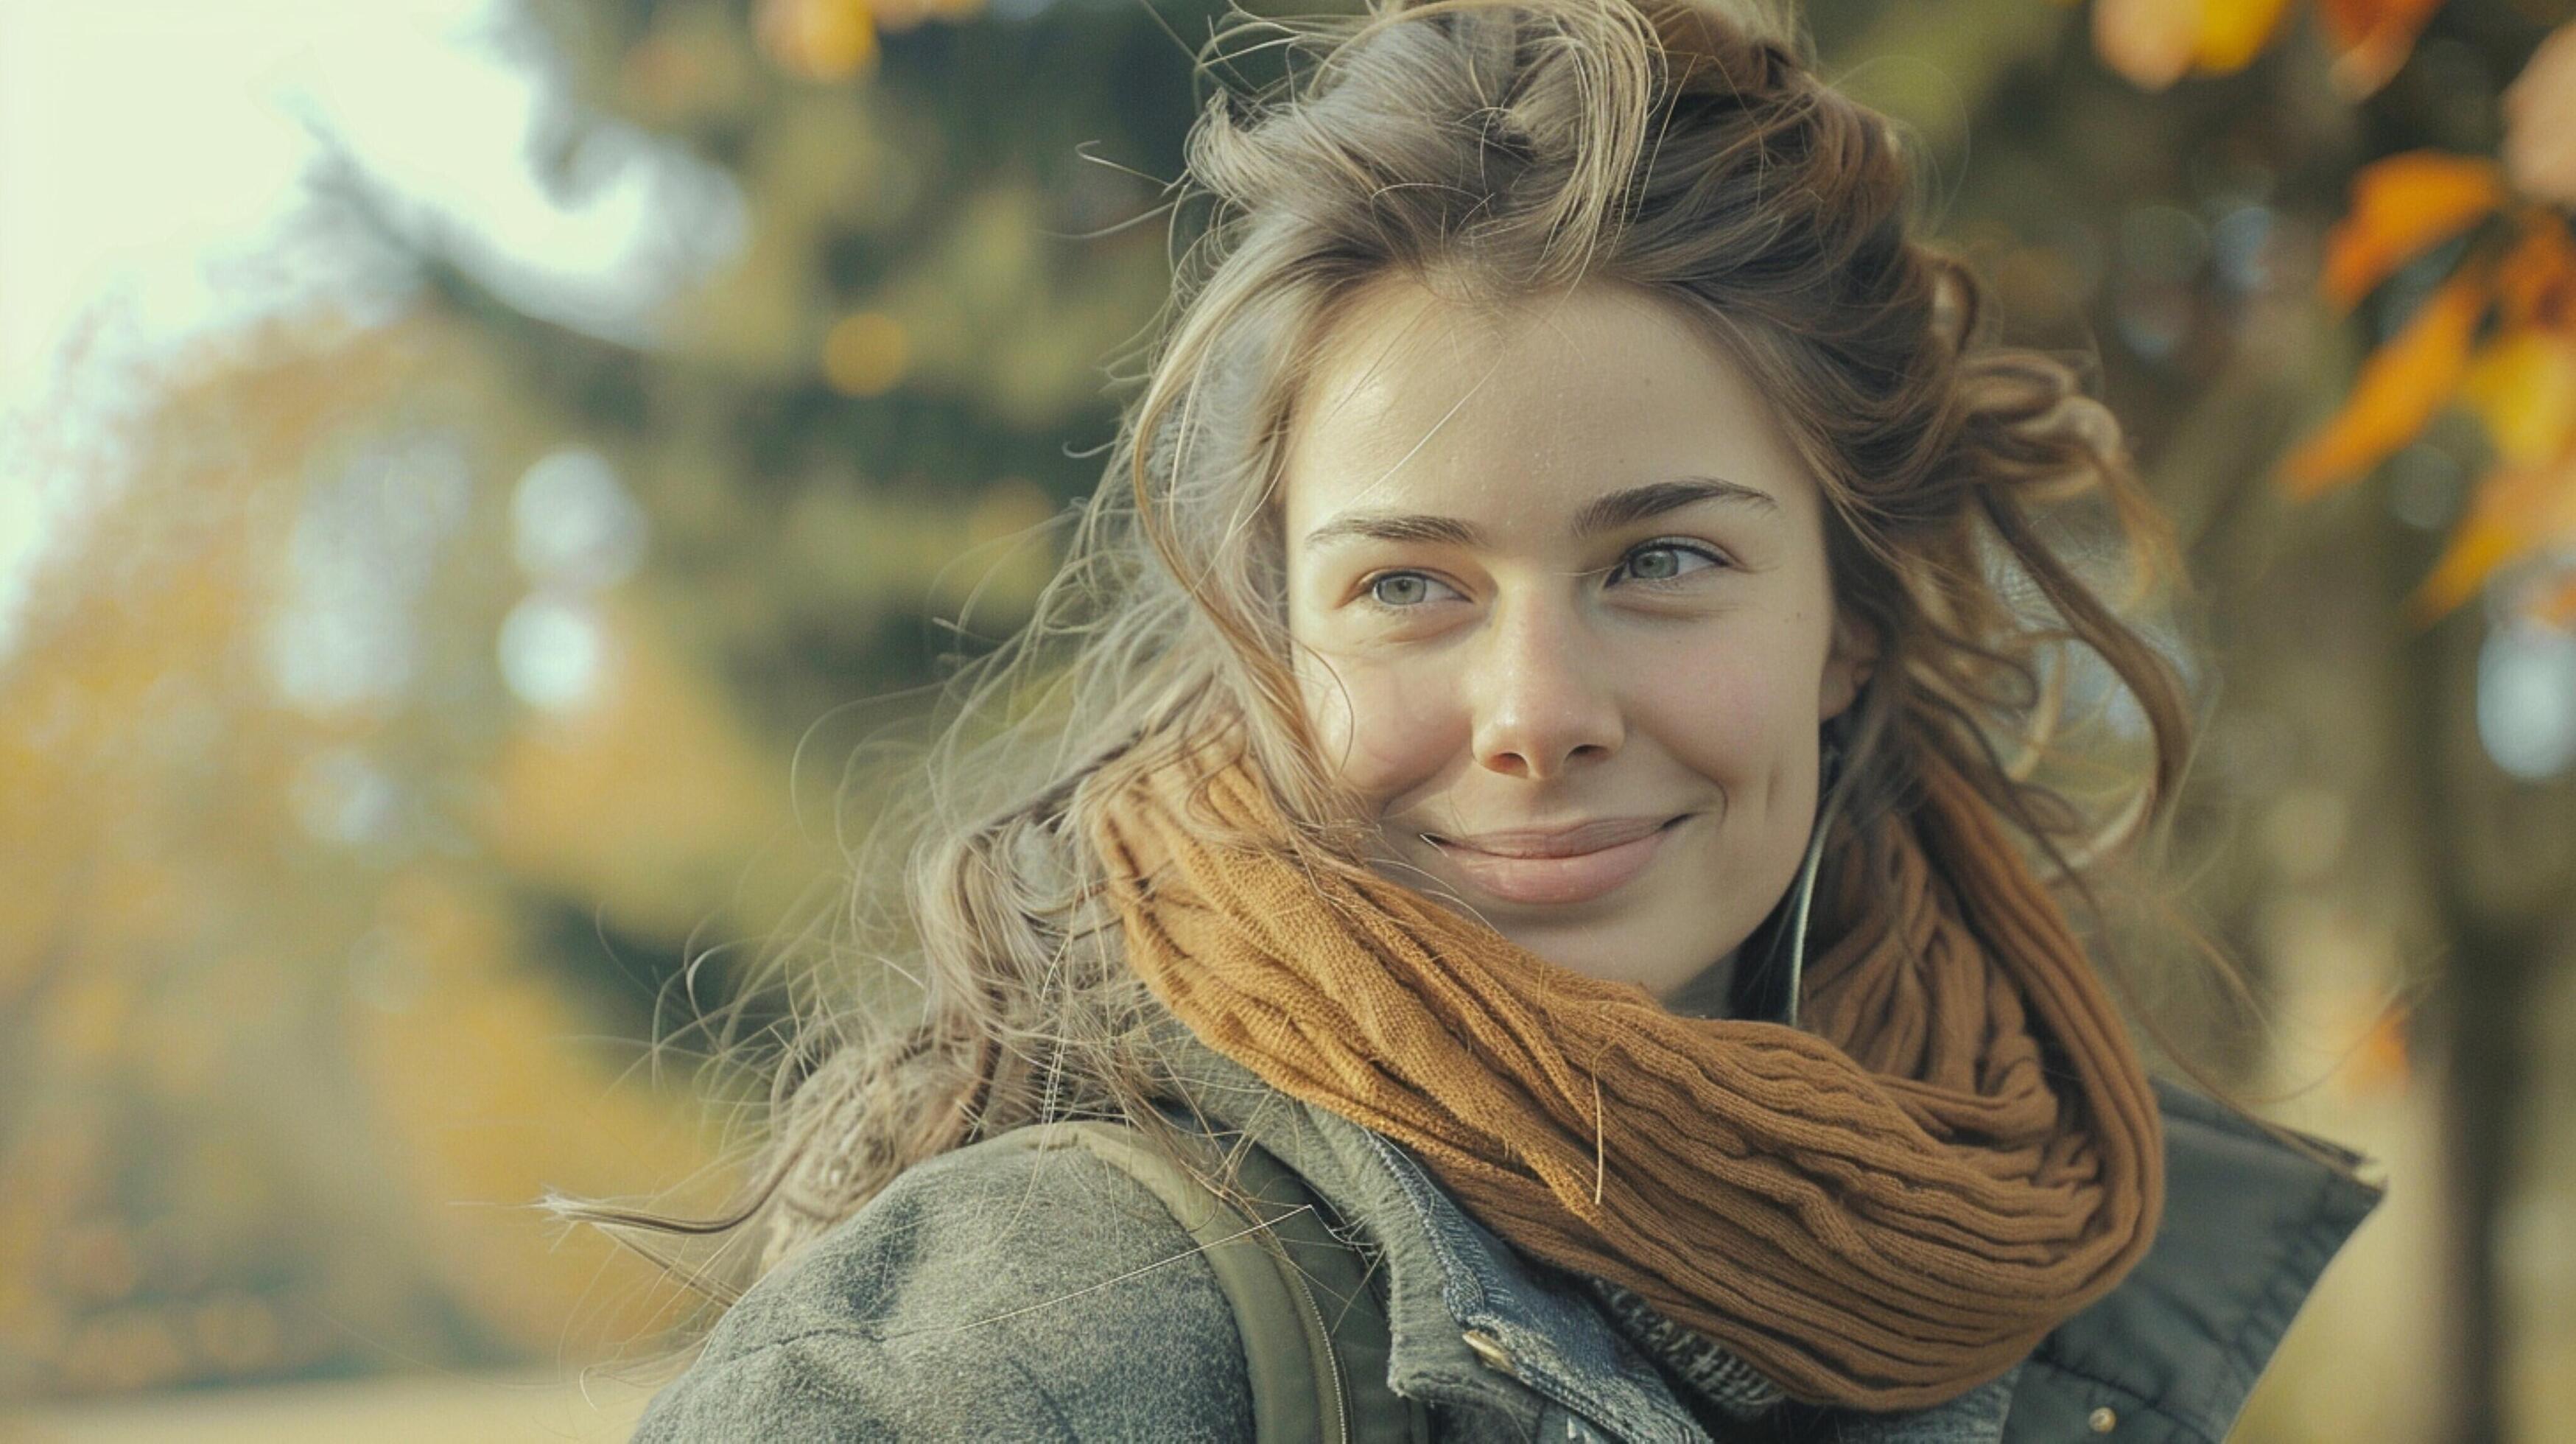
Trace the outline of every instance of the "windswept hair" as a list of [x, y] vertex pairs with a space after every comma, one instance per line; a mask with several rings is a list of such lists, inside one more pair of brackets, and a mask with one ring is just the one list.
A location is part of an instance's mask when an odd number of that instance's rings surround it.
[[[1125, 965], [1082, 826], [1104, 771], [1214, 726], [1233, 730], [1309, 846], [1349, 858], [1355, 821], [1311, 747], [1291, 666], [1277, 493], [1289, 420], [1333, 325], [1373, 278], [1407, 277], [1459, 305], [1504, 307], [1604, 280], [1642, 289], [1697, 319], [1744, 365], [1822, 486], [1836, 604], [1874, 635], [1880, 661], [1838, 728], [1845, 755], [1825, 869], [1856, 868], [1870, 810], [1924, 808], [1927, 769], [1960, 776], [2068, 892], [2169, 808], [2190, 751], [2191, 717], [2177, 669], [2132, 614], [2174, 576], [2173, 548], [2128, 464], [2117, 426], [2062, 361], [1992, 341], [1973, 274], [1926, 240], [1911, 166], [1893, 123], [1820, 81], [1801, 35], [1765, 10], [1705, 0], [1373, 0], [1360, 15], [1276, 21], [1231, 10], [1199, 60], [1214, 89], [1190, 133], [1174, 216], [1203, 209], [1125, 405], [1102, 485], [1073, 520], [1064, 561], [1023, 631], [956, 680], [942, 730], [877, 817], [834, 925], [779, 960], [797, 979], [796, 1031], [749, 1059], [771, 1076], [758, 1156], [738, 1208], [694, 1223], [586, 1206], [568, 1214], [741, 1241], [699, 1275], [719, 1295], [861, 1207], [907, 1166], [1021, 1125], [1063, 1115], [1123, 1118], [1157, 1134], [1162, 1009]], [[2086, 761], [2065, 724], [2087, 703], [2115, 714], [2113, 765]], [[1225, 86], [1229, 58], [1277, 48], [1287, 77], [1249, 90]], [[1993, 861], [1943, 860], [1963, 893], [2000, 888]]]

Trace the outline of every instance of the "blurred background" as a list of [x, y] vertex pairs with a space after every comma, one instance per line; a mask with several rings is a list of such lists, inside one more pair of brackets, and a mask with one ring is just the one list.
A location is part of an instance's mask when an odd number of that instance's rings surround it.
[[[867, 797], [842, 785], [854, 746], [920, 712], [919, 688], [1013, 627], [1054, 558], [1044, 523], [1093, 484], [1113, 423], [1103, 367], [1153, 319], [1169, 277], [1161, 183], [1176, 173], [1208, 0], [0, 0], [0, 1438], [622, 1438], [651, 1383], [636, 1367], [685, 1305], [644, 1266], [525, 1207], [541, 1193], [722, 1195], [724, 1106], [651, 1037], [732, 994], [761, 941], [824, 901]], [[2088, 359], [2185, 543], [2215, 710], [2179, 833], [2189, 908], [2253, 975], [2270, 1019], [2211, 1045], [2274, 1117], [2368, 1150], [2392, 1191], [2315, 1295], [2239, 1431], [2257, 1441], [2564, 1438], [2576, 1406], [2576, 467], [2576, 41], [2567, 0], [1817, 0], [1810, 13], [1830, 73], [1914, 135], [1938, 225], [1993, 284], [2009, 336]]]

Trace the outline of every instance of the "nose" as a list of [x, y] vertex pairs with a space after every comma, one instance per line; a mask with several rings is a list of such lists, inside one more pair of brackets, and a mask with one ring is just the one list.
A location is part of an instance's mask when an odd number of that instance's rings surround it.
[[1474, 722], [1471, 744], [1477, 764], [1495, 772], [1534, 781], [1554, 780], [1581, 762], [1605, 760], [1615, 754], [1624, 739], [1624, 718], [1615, 693], [1594, 662], [1600, 649], [1588, 645], [1582, 628], [1568, 609], [1535, 603], [1498, 612], [1489, 626], [1471, 687]]

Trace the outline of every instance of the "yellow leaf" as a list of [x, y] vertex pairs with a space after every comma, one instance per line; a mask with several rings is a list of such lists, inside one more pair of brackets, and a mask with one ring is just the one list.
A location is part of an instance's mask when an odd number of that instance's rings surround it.
[[2482, 270], [2473, 267], [2452, 277], [2419, 308], [2402, 330], [2365, 360], [2342, 409], [2283, 462], [2283, 480], [2295, 497], [2311, 498], [2352, 480], [2413, 439], [2453, 396], [2467, 367], [2473, 334], [2488, 305], [2488, 285]]
[[2420, 624], [2435, 620], [2468, 599], [2499, 568], [2556, 544], [2576, 539], [2576, 465], [2563, 456], [2551, 465], [2536, 467], [2500, 467], [2481, 481], [2468, 510], [2433, 569], [2408, 602], [2409, 614]]
[[2203, 0], [2192, 61], [2195, 69], [2206, 73], [2227, 73], [2242, 69], [2267, 46], [2277, 31], [2288, 0]]
[[884, 394], [901, 381], [909, 367], [912, 349], [909, 334], [900, 320], [881, 312], [863, 310], [836, 321], [826, 334], [822, 349], [822, 371], [828, 384], [843, 395], [867, 397]]
[[2476, 354], [2465, 371], [2458, 390], [2459, 400], [2482, 419], [2503, 465], [2516, 468], [2541, 468], [2567, 451], [2576, 422], [2576, 336], [2516, 328], [2499, 335]]
[[2363, 168], [2353, 179], [2350, 210], [2328, 235], [2322, 282], [2324, 294], [2338, 306], [2349, 307], [2407, 261], [2468, 229], [2503, 203], [2505, 194], [2498, 166], [2487, 159], [2419, 149], [2381, 159]]
[[787, 72], [813, 81], [844, 80], [873, 66], [878, 54], [877, 24], [871, 6], [864, 0], [762, 0], [755, 18], [755, 31], [769, 57]]

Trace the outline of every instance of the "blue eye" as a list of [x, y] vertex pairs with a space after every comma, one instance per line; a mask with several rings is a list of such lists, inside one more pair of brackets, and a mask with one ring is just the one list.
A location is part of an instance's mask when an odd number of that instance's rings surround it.
[[1393, 608], [1413, 607], [1435, 599], [1435, 592], [1455, 596], [1454, 590], [1420, 572], [1390, 572], [1373, 579], [1368, 585], [1367, 594], [1372, 601], [1381, 606]]
[[1692, 572], [1722, 564], [1721, 559], [1705, 548], [1673, 542], [1654, 542], [1629, 551], [1613, 569], [1612, 581], [1625, 579], [1652, 583], [1673, 581]]

